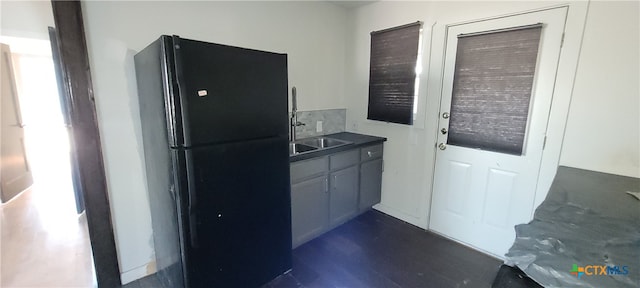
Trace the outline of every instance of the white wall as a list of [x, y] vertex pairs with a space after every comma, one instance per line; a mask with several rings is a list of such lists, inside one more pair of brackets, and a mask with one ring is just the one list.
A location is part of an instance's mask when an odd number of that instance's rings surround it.
[[640, 1], [628, 1], [626, 2], [591, 2], [585, 29], [584, 40], [577, 72], [561, 160], [562, 165], [640, 178], [640, 28]]
[[[559, 102], [551, 111], [551, 122], [555, 127], [550, 128], [552, 136], [547, 142], [547, 154], [554, 156], [543, 160], [543, 171], [540, 191], [547, 191], [557, 167], [564, 127], [564, 121], [567, 111], [586, 10], [586, 2], [526, 2], [522, 1], [504, 2], [485, 2], [481, 1], [459, 2], [452, 1], [408, 2], [383, 1], [364, 6], [350, 11], [351, 39], [348, 44], [346, 101], [347, 107], [347, 130], [387, 137], [385, 145], [385, 172], [383, 176], [382, 202], [375, 208], [420, 227], [427, 228], [430, 208], [433, 167], [435, 160], [435, 150], [442, 70], [445, 25], [539, 9], [559, 5], [570, 5], [564, 49], [560, 64], [559, 73], [562, 83], [556, 85]], [[412, 126], [384, 123], [366, 119], [367, 111], [370, 39], [369, 32], [412, 22], [424, 21], [423, 63], [424, 71], [420, 81], [419, 102], [419, 120]], [[544, 197], [545, 192], [535, 197], [538, 204]]]
[[102, 141], [122, 279], [125, 283], [141, 277], [153, 271], [153, 247], [150, 215], [143, 172], [144, 162], [141, 149], [140, 126], [133, 59], [133, 55], [162, 34], [177, 35], [182, 37], [289, 54], [289, 86], [297, 86], [300, 110], [308, 110], [344, 107], [344, 79], [346, 10], [329, 3], [315, 2], [104, 2], [83, 1], [83, 8], [92, 75]]
[[8, 36], [35, 39], [49, 40], [48, 33], [48, 26], [54, 26], [52, 7], [49, 1], [3, 1], [0, 1], [0, 34], [4, 36]]

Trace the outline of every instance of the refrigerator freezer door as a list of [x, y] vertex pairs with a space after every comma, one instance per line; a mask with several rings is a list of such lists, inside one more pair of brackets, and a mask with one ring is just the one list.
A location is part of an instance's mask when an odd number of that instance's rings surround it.
[[189, 203], [189, 235], [185, 235], [190, 261], [189, 277], [190, 287], [257, 287], [282, 274], [291, 268], [291, 238], [289, 165], [286, 137], [280, 137], [216, 145], [183, 150], [190, 176], [188, 194], [182, 197]]
[[278, 136], [287, 137], [288, 133], [287, 116], [288, 90], [287, 85], [287, 59], [286, 55], [184, 39], [173, 36], [173, 49], [176, 75], [179, 93], [173, 94], [180, 98], [173, 103], [180, 103], [182, 123], [183, 143], [177, 143], [177, 146], [188, 147]]

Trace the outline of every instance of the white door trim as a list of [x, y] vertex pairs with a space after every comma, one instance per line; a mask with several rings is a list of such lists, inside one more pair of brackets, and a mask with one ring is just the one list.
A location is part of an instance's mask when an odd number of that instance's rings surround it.
[[[570, 105], [582, 43], [589, 2], [578, 2], [569, 6], [565, 27], [564, 42], [560, 54], [549, 118], [547, 125], [547, 133], [546, 146], [543, 153], [535, 199], [534, 200], [534, 211], [542, 202], [546, 197], [558, 168]], [[569, 19], [575, 19], [580, 21], [569, 21]]]

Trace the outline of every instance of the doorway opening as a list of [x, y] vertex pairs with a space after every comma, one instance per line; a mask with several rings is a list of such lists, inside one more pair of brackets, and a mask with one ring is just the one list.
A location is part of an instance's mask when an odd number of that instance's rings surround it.
[[[33, 181], [11, 199], [4, 199], [0, 209], [3, 216], [2, 241], [1, 286], [63, 286], [86, 287], [96, 286], [96, 282], [86, 217], [74, 183], [68, 125], [63, 114], [50, 41], [2, 36], [0, 40], [3, 44], [3, 71], [10, 71], [10, 77], [3, 77], [3, 87], [7, 83], [13, 85], [13, 95], [5, 95], [5, 88], [2, 97], [14, 98], [13, 108], [2, 101], [2, 112], [14, 108], [16, 123], [4, 123], [13, 119], [2, 118], [3, 124], [20, 126], [24, 136], [23, 147], [26, 170], [31, 174]], [[3, 162], [16, 158], [2, 156]]]

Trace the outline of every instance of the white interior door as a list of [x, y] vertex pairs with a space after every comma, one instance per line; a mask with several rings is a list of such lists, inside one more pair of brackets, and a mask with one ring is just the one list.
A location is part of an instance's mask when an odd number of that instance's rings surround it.
[[544, 145], [546, 131], [566, 14], [566, 7], [456, 25], [447, 26], [446, 50], [439, 126], [438, 143], [430, 223], [430, 229], [464, 243], [502, 258], [515, 239], [514, 225], [527, 222], [531, 219], [537, 182]]
[[0, 108], [0, 199], [2, 203], [6, 202], [14, 197], [22, 191], [30, 187], [33, 182], [32, 176], [26, 155], [24, 139], [24, 125], [22, 120], [11, 59], [11, 52], [9, 46], [4, 44], [0, 44], [1, 83]]

